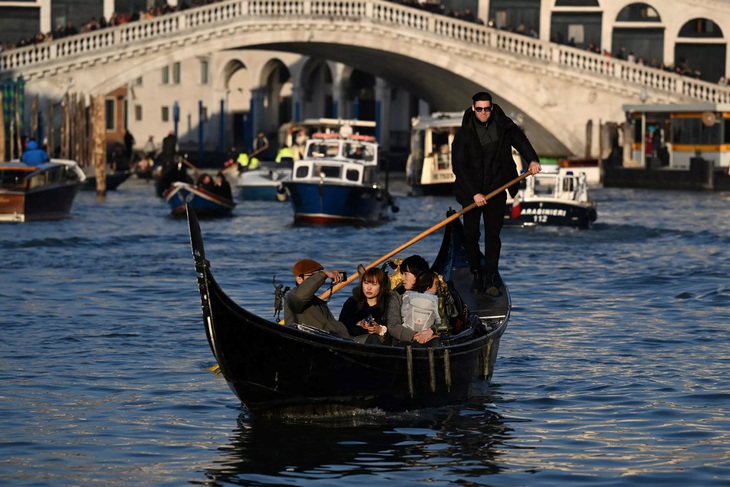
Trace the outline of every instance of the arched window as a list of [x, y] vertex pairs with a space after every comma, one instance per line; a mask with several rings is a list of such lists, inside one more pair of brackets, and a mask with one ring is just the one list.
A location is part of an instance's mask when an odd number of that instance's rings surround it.
[[636, 3], [627, 6], [620, 11], [616, 20], [622, 22], [660, 22], [661, 19], [657, 11], [652, 7], [644, 3]]
[[637, 2], [626, 6], [617, 14], [615, 26], [612, 33], [612, 44], [614, 52], [614, 56], [620, 59], [633, 60], [638, 63], [660, 68], [664, 58], [664, 27], [661, 23], [661, 18], [656, 9], [645, 3]]
[[679, 31], [679, 37], [700, 38], [723, 38], [723, 34], [719, 26], [711, 20], [703, 18], [695, 18], [685, 23]]

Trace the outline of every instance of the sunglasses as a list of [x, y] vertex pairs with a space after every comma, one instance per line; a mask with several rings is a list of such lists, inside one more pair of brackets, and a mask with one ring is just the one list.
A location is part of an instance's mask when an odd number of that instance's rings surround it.
[[483, 112], [488, 112], [492, 111], [493, 106], [490, 106], [486, 107], [474, 107], [474, 109], [476, 112], [480, 112], [485, 111]]

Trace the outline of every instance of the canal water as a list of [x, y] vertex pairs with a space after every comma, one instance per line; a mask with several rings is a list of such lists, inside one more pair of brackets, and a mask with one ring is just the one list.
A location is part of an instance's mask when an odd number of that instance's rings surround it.
[[[206, 370], [215, 363], [205, 339], [186, 222], [172, 219], [150, 183], [131, 179], [99, 203], [93, 193], [80, 193], [66, 221], [0, 225], [4, 266], [0, 288], [0, 484], [48, 486], [135, 485], [363, 485], [478, 485], [523, 486], [584, 485], [726, 485], [730, 484], [730, 194], [594, 188], [591, 196], [599, 203], [597, 222], [592, 230], [505, 228], [501, 271], [511, 289], [514, 307], [509, 327], [503, 337], [492, 385], [462, 406], [393, 414], [373, 410], [349, 417], [267, 420], [249, 416], [221, 378]], [[396, 220], [371, 229], [292, 227], [289, 204], [240, 202], [232, 218], [200, 222], [215, 277], [236, 301], [264, 316], [273, 316], [273, 279], [290, 286], [290, 265], [304, 255], [353, 273], [357, 264], [367, 264], [441, 220], [453, 199], [400, 196]], [[434, 259], [440, 242], [438, 232], [405, 251]], [[335, 294], [330, 305], [337, 314], [349, 290]]]

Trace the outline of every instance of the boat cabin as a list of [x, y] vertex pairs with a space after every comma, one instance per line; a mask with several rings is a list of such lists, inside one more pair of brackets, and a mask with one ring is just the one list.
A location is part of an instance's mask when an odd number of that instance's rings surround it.
[[414, 117], [411, 121], [410, 153], [406, 165], [406, 176], [409, 184], [424, 185], [434, 184], [451, 183], [455, 182], [455, 176], [452, 170], [451, 147], [455, 134], [461, 126], [464, 112], [438, 112], [428, 116]]
[[581, 173], [577, 175], [570, 171], [563, 173], [553, 169], [552, 173], [548, 168], [548, 172], [542, 172], [525, 180], [525, 185], [523, 197], [526, 201], [533, 199], [547, 198], [581, 202], [588, 202], [587, 183], [587, 179], [585, 173]]
[[625, 158], [629, 157], [635, 166], [664, 168], [689, 170], [691, 158], [699, 157], [711, 161], [716, 170], [723, 168], [727, 170], [730, 164], [730, 104], [710, 103], [669, 105], [623, 105], [630, 128], [625, 137]]
[[45, 163], [35, 166], [31, 166], [18, 162], [12, 162], [3, 164], [0, 168], [0, 186], [1, 190], [10, 191], [28, 191], [60, 184], [64, 184], [70, 181], [82, 181], [86, 178], [73, 166], [61, 163], [55, 159], [54, 162]]
[[351, 135], [345, 138], [338, 134], [316, 134], [307, 143], [304, 158], [295, 162], [292, 177], [292, 181], [325, 181], [329, 183], [354, 184], [358, 185], [376, 183], [378, 179], [378, 159], [377, 146], [373, 136]]
[[375, 138], [377, 137], [375, 121], [351, 119], [323, 118], [312, 118], [297, 122], [288, 122], [282, 125], [279, 130], [279, 146], [282, 147], [285, 145], [297, 151], [296, 149], [304, 149], [307, 140], [315, 134], [338, 134], [338, 133], [366, 135]]

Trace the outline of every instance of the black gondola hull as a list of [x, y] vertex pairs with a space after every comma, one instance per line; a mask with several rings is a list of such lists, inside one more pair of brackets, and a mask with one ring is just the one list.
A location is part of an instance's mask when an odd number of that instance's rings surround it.
[[[191, 210], [189, 217], [206, 333], [212, 351], [228, 384], [246, 408], [255, 413], [278, 414], [321, 414], [371, 408], [399, 411], [463, 403], [469, 396], [473, 385], [490, 379], [496, 360], [500, 338], [507, 325], [510, 307], [508, 289], [503, 285], [500, 298], [470, 298], [472, 302], [468, 328], [460, 333], [442, 337], [442, 346], [430, 348], [406, 346], [365, 345], [302, 325], [284, 326], [260, 317], [238, 306], [219, 287], [212, 275], [204, 253], [196, 218]], [[451, 283], [464, 281], [462, 268], [454, 266], [453, 238], [446, 240], [433, 266]]]

